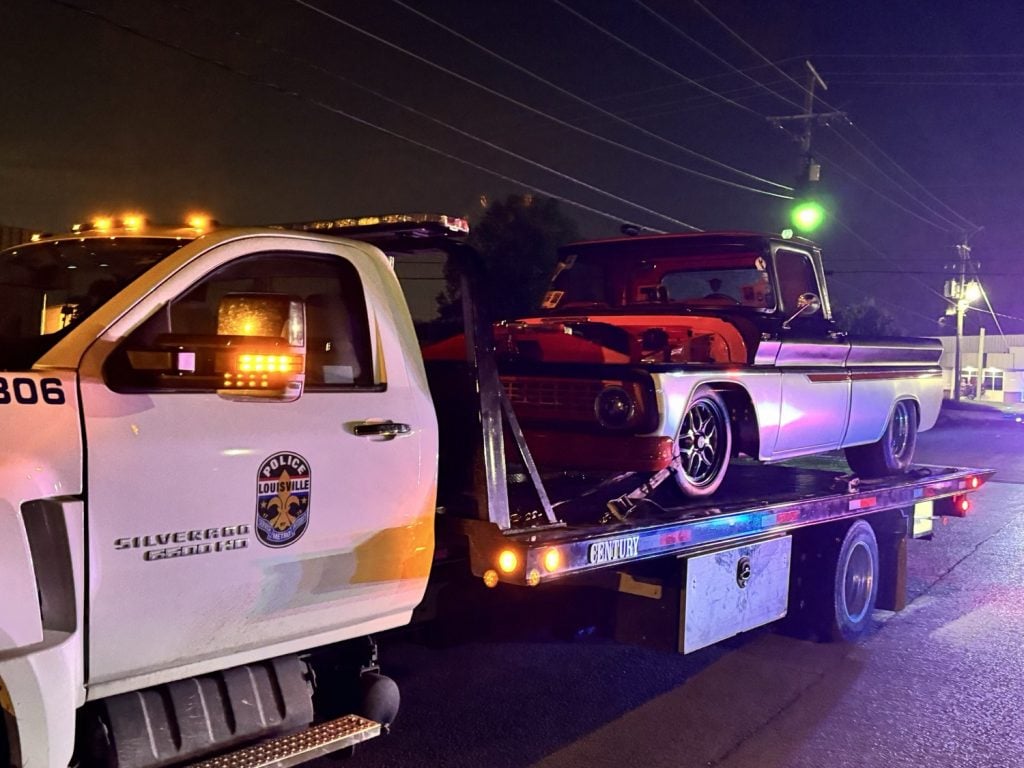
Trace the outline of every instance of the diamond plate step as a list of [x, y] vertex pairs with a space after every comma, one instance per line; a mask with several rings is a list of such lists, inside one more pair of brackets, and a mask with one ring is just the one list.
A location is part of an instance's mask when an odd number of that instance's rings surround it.
[[284, 768], [302, 763], [338, 750], [346, 748], [381, 735], [381, 727], [379, 723], [354, 715], [349, 715], [308, 728], [301, 732], [242, 749], [197, 763], [192, 764], [192, 768]]

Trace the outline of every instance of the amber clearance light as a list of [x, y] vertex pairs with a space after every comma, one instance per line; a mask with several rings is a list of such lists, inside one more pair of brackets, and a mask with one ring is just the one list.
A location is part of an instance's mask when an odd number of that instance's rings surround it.
[[510, 549], [505, 549], [499, 554], [498, 561], [499, 569], [504, 573], [509, 574], [516, 570], [518, 566], [518, 557], [514, 551]]
[[561, 557], [560, 552], [556, 549], [553, 548], [546, 551], [543, 558], [543, 562], [545, 569], [549, 572], [553, 572], [558, 569], [561, 563]]

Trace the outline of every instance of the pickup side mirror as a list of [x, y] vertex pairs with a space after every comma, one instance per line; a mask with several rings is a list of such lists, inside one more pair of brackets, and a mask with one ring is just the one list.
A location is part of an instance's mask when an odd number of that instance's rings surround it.
[[807, 292], [800, 294], [797, 300], [797, 311], [784, 321], [782, 325], [783, 329], [789, 330], [793, 321], [802, 316], [817, 314], [821, 309], [821, 299], [814, 293]]
[[214, 390], [220, 396], [235, 400], [273, 400], [281, 402], [293, 401], [301, 395], [305, 376], [305, 303], [292, 297], [275, 294], [234, 293], [225, 295], [218, 305], [217, 334], [163, 333], [143, 348], [135, 347], [126, 350], [128, 366], [146, 390]]

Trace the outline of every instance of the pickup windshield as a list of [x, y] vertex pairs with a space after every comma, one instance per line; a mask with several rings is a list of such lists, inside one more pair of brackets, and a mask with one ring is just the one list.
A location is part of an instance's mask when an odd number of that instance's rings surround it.
[[691, 253], [654, 258], [638, 254], [616, 253], [606, 248], [600, 252], [576, 254], [561, 262], [542, 304], [542, 310], [560, 312], [585, 307], [619, 309], [642, 305], [689, 305], [697, 307], [746, 307], [763, 311], [775, 309], [775, 298], [765, 260], [756, 253]]
[[181, 238], [110, 237], [106, 238], [72, 238], [21, 245], [0, 253], [0, 345], [0, 370], [27, 370], [75, 326], [147, 269], [189, 241]]

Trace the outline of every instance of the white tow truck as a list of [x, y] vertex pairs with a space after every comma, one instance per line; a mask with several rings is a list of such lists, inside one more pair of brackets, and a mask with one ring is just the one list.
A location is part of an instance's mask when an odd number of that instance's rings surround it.
[[[523, 586], [590, 580], [628, 598], [619, 611], [624, 627], [646, 626], [649, 606], [667, 622], [680, 651], [689, 651], [788, 614], [851, 640], [866, 630], [872, 607], [901, 608], [906, 538], [930, 535], [933, 516], [960, 513], [989, 471], [918, 467], [907, 476], [863, 482], [837, 471], [750, 467], [758, 479], [724, 488], [711, 504], [661, 500], [642, 475], [540, 477], [499, 380], [488, 323], [475, 299], [472, 252], [460, 240], [466, 225], [449, 217], [397, 216], [262, 229], [196, 230], [103, 229], [41, 239], [0, 253], [0, 420], [5, 438], [0, 457], [0, 765], [156, 767], [208, 760], [210, 765], [285, 765], [351, 746], [381, 733], [397, 712], [397, 687], [381, 675], [371, 634], [408, 624], [442, 558], [454, 573]], [[400, 287], [403, 257], [425, 251], [443, 255], [462, 270], [467, 359], [424, 367], [409, 305], [423, 302]]]

